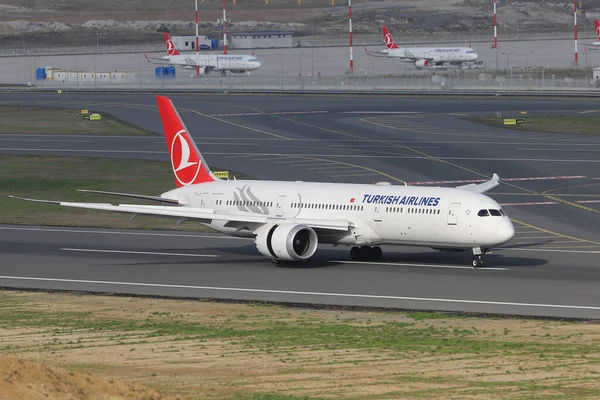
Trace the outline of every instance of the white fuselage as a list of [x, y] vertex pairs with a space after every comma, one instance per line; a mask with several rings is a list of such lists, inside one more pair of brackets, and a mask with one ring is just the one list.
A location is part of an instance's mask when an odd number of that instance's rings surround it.
[[453, 63], [461, 63], [467, 61], [474, 61], [478, 59], [478, 54], [471, 48], [466, 47], [460, 48], [428, 48], [422, 47], [404, 48], [400, 47], [395, 49], [386, 49], [382, 51], [390, 57], [397, 58], [407, 62], [414, 62], [420, 60], [429, 60], [433, 63], [440, 63], [444, 62]]
[[249, 55], [198, 54], [194, 53], [187, 53], [189, 54], [169, 55], [164, 56], [161, 58], [172, 64], [181, 66], [184, 68], [193, 69], [197, 66], [215, 71], [238, 71], [242, 72], [260, 69], [261, 64], [256, 57]]
[[[353, 226], [347, 233], [319, 235], [319, 243], [354, 245], [366, 245], [387, 244], [425, 246], [437, 248], [460, 248], [491, 247], [510, 241], [515, 234], [512, 224], [497, 202], [483, 194], [452, 188], [383, 185], [263, 181], [224, 180], [178, 188], [162, 194], [163, 197], [185, 201], [191, 208], [212, 209], [221, 214], [266, 216], [274, 224], [299, 220], [348, 220]], [[244, 237], [254, 237], [250, 228], [243, 223], [221, 223], [213, 220], [208, 226], [227, 234]], [[481, 210], [500, 210], [497, 216], [477, 216]]]

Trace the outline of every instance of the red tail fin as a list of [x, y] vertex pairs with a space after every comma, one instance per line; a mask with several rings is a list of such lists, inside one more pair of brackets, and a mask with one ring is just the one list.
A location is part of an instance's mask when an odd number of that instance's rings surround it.
[[383, 30], [384, 41], [387, 49], [394, 49], [398, 48], [386, 26], [385, 27], [384, 25]]
[[179, 187], [218, 180], [212, 173], [197, 148], [184, 124], [169, 98], [162, 96], [156, 96], [157, 101], [167, 145], [177, 186]]
[[595, 18], [594, 23], [595, 23], [597, 38], [599, 42], [600, 40], [600, 23], [597, 18], [596, 20]]
[[171, 56], [180, 54], [176, 48], [168, 32], [164, 32], [164, 37], [166, 48], [167, 55]]

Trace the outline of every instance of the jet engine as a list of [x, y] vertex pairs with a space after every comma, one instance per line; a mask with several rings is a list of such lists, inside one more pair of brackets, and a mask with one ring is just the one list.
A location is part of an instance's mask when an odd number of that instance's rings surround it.
[[310, 258], [316, 252], [318, 241], [318, 237], [314, 230], [310, 227], [305, 225], [285, 224], [279, 225], [268, 225], [260, 228], [256, 233], [255, 243], [259, 252], [264, 255], [275, 260], [290, 261], [298, 261]]
[[414, 64], [417, 68], [420, 68], [429, 67], [429, 60], [425, 59], [419, 59], [421, 60], [417, 60]]

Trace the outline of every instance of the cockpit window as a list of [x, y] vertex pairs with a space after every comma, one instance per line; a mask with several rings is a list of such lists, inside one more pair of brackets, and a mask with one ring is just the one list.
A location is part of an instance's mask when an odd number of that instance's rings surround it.
[[479, 211], [477, 215], [481, 217], [485, 217], [489, 216], [488, 210], [484, 209], [483, 209]]
[[469, 50], [465, 52], [468, 54], [474, 54], [477, 52], [473, 50]]
[[490, 209], [489, 211], [492, 216], [502, 216], [502, 215], [499, 210], [494, 209]]

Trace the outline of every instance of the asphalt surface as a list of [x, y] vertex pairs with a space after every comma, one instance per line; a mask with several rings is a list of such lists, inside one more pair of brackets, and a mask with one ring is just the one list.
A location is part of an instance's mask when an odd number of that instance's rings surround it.
[[[0, 286], [7, 286], [279, 301], [588, 318], [600, 318], [600, 231], [600, 180], [599, 167], [600, 136], [525, 133], [483, 126], [460, 119], [465, 116], [494, 115], [498, 110], [505, 115], [578, 115], [594, 115], [599, 113], [588, 100], [474, 99], [328, 96], [170, 95], [211, 167], [239, 171], [260, 179], [351, 182], [389, 181], [394, 184], [487, 179], [495, 172], [507, 180], [487, 194], [499, 201], [515, 223], [516, 239], [487, 257], [489, 269], [471, 270], [469, 253], [440, 253], [424, 249], [385, 247], [384, 263], [350, 263], [348, 249], [323, 247], [311, 262], [294, 268], [276, 267], [259, 255], [252, 242], [206, 234], [107, 231], [0, 226]], [[168, 160], [163, 137], [68, 136], [50, 135], [0, 135], [0, 154], [57, 154]], [[153, 94], [93, 94], [69, 93], [57, 94], [0, 94], [0, 104], [30, 104], [92, 109], [109, 113], [160, 133], [160, 123]]]

